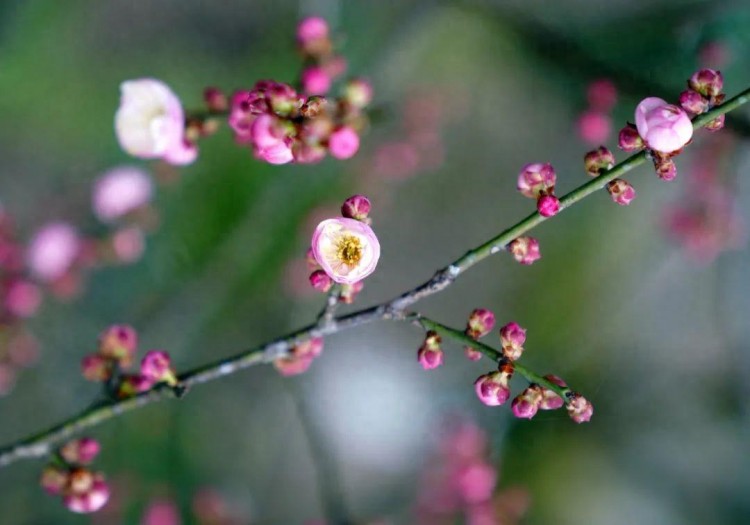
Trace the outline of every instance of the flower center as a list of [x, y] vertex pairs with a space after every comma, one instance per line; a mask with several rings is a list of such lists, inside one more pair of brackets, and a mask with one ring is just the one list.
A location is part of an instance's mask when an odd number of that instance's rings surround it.
[[354, 266], [358, 264], [362, 257], [362, 244], [359, 238], [353, 235], [343, 235], [337, 243], [337, 258], [348, 266]]

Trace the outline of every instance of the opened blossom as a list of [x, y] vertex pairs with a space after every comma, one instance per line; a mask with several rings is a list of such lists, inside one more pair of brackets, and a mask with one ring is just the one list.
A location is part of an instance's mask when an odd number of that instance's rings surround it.
[[648, 145], [652, 149], [662, 153], [669, 153], [679, 150], [689, 142], [693, 133], [692, 123], [684, 110], [677, 106], [669, 104], [662, 99], [655, 97], [650, 97], [643, 100], [637, 107], [635, 113], [636, 126], [638, 133]]
[[320, 223], [315, 230], [312, 239], [311, 246], [314, 258], [320, 266], [335, 282], [343, 284], [352, 284], [361, 281], [375, 270], [380, 254], [380, 247], [378, 239], [373, 230], [365, 223], [352, 219], [340, 217], [325, 220]]
[[115, 130], [121, 146], [127, 153], [140, 158], [161, 158], [170, 163], [180, 165], [188, 164], [194, 161], [197, 156], [197, 148], [185, 139], [185, 119], [183, 107], [179, 99], [167, 85], [157, 79], [143, 78], [122, 82], [121, 87], [121, 101], [115, 117]]

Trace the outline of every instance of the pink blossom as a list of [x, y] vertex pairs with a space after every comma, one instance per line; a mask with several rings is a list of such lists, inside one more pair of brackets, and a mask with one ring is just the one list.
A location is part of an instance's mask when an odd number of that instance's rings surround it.
[[338, 159], [342, 160], [350, 158], [355, 155], [359, 148], [360, 142], [359, 136], [354, 129], [348, 126], [343, 126], [334, 131], [329, 138], [329, 149], [332, 156]]
[[556, 182], [556, 174], [554, 168], [548, 163], [534, 163], [525, 165], [519, 174], [517, 182], [517, 188], [524, 196], [535, 199], [539, 199], [540, 195], [553, 193]]
[[509, 381], [513, 373], [513, 366], [509, 363], [503, 363], [498, 371], [482, 375], [474, 383], [476, 393], [481, 402], [489, 406], [498, 406], [504, 404], [508, 399], [510, 395]]
[[315, 358], [319, 357], [322, 353], [324, 345], [324, 339], [320, 337], [315, 337], [296, 344], [289, 352], [288, 355], [275, 359], [273, 363], [277, 370], [284, 376], [298, 375], [307, 371]]
[[355, 78], [348, 82], [345, 87], [344, 97], [349, 104], [356, 108], [365, 108], [371, 103], [373, 96], [373, 89], [371, 84], [366, 80], [359, 78]]
[[538, 239], [526, 236], [522, 236], [515, 239], [509, 243], [508, 248], [516, 261], [523, 265], [531, 265], [537, 260], [541, 258], [539, 243]]
[[137, 227], [126, 227], [117, 230], [112, 237], [111, 241], [113, 250], [118, 260], [123, 263], [132, 263], [140, 259], [144, 252], [145, 248], [145, 242], [142, 230]]
[[322, 221], [317, 227], [313, 235], [311, 245], [315, 259], [321, 267], [335, 282], [345, 284], [353, 284], [362, 280], [375, 270], [380, 254], [380, 245], [377, 237], [371, 228], [366, 224], [356, 220], [347, 218], [333, 218]]
[[99, 337], [99, 352], [102, 356], [119, 361], [120, 366], [127, 368], [131, 363], [136, 351], [138, 340], [136, 330], [127, 325], [112, 325], [102, 332]]
[[149, 504], [141, 521], [141, 525], [181, 525], [182, 522], [180, 516], [179, 511], [176, 505], [172, 500], [166, 499], [156, 499]]
[[371, 209], [371, 202], [367, 197], [357, 194], [345, 200], [341, 209], [342, 216], [353, 219], [366, 222]]
[[256, 118], [251, 125], [251, 133], [252, 141], [256, 155], [263, 160], [271, 164], [283, 164], [293, 161], [293, 156], [291, 146], [291, 141], [279, 128], [278, 119], [269, 114], [263, 114]]
[[311, 95], [323, 95], [327, 94], [331, 87], [332, 81], [331, 77], [324, 68], [316, 66], [312, 66], [307, 68], [302, 72], [301, 79], [304, 93]]
[[466, 334], [474, 339], [478, 339], [486, 335], [493, 330], [495, 323], [495, 316], [493, 312], [487, 309], [481, 308], [477, 308], [472, 311], [467, 322]]
[[462, 467], [456, 474], [456, 481], [459, 494], [464, 501], [469, 504], [477, 504], [489, 500], [493, 494], [497, 481], [497, 471], [493, 466], [485, 462], [475, 462]]
[[622, 179], [615, 179], [606, 185], [607, 190], [614, 202], [623, 206], [629, 205], [636, 197], [636, 192], [630, 183]]
[[89, 489], [84, 492], [74, 492], [67, 495], [63, 498], [63, 502], [68, 509], [76, 513], [92, 513], [101, 509], [107, 502], [110, 496], [110, 491], [106, 482], [102, 479], [95, 479]]
[[629, 152], [633, 152], [641, 150], [645, 145], [642, 138], [638, 133], [637, 129], [632, 124], [628, 124], [619, 132], [618, 141], [618, 147], [624, 151]]
[[143, 78], [121, 83], [121, 101], [115, 117], [115, 128], [120, 145], [128, 153], [139, 158], [163, 158], [168, 162], [176, 164], [184, 164], [194, 161], [193, 153], [187, 154], [184, 133], [185, 120], [183, 108], [179, 99], [165, 83], [155, 79]]
[[299, 22], [297, 29], [297, 37], [298, 43], [304, 47], [309, 42], [328, 38], [329, 34], [329, 28], [327, 23], [322, 17], [308, 17]]
[[332, 279], [322, 270], [319, 269], [312, 272], [309, 277], [309, 281], [312, 287], [316, 290], [323, 293], [327, 293], [333, 285]]
[[588, 422], [591, 418], [593, 414], [593, 405], [584, 397], [577, 393], [573, 393], [567, 405], [567, 411], [572, 420], [578, 423]]
[[171, 366], [171, 360], [169, 352], [153, 350], [146, 353], [141, 362], [140, 371], [141, 375], [153, 384], [164, 382], [173, 385], [177, 383], [177, 379]]
[[436, 332], [428, 331], [424, 341], [418, 351], [417, 356], [419, 362], [425, 370], [435, 369], [443, 364], [444, 358], [444, 354], [440, 346], [441, 338]]
[[[542, 399], [539, 408], [543, 410], [554, 410], [564, 406], [564, 401], [558, 394], [551, 390], [546, 388], [542, 388]], [[550, 374], [543, 376], [549, 381], [561, 387], [566, 388], [567, 384], [560, 377]]]
[[139, 168], [128, 166], [124, 166], [111, 169], [102, 175], [95, 183], [93, 193], [93, 208], [96, 215], [102, 222], [111, 222], [145, 205], [151, 200], [153, 192], [153, 184], [148, 174]]
[[577, 126], [579, 134], [582, 140], [589, 144], [594, 145], [600, 144], [607, 141], [612, 129], [612, 122], [611, 117], [597, 110], [589, 110], [580, 115], [577, 122]]
[[37, 311], [42, 301], [41, 293], [38, 286], [28, 281], [22, 280], [16, 280], [9, 283], [5, 295], [5, 306], [9, 313], [17, 317], [26, 318], [33, 316]]
[[561, 206], [559, 199], [555, 196], [550, 194], [540, 196], [537, 202], [537, 211], [544, 217], [551, 217], [560, 212]]
[[636, 108], [635, 117], [638, 133], [648, 145], [652, 149], [662, 153], [669, 153], [679, 150], [689, 142], [693, 133], [692, 123], [686, 113], [679, 107], [672, 105], [657, 97], [650, 97], [643, 100]]
[[595, 150], [588, 152], [584, 157], [584, 164], [587, 174], [593, 177], [597, 177], [603, 172], [610, 169], [614, 166], [615, 160], [614, 156], [610, 150], [603, 146], [601, 146]]
[[531, 385], [515, 398], [512, 403], [512, 413], [518, 418], [524, 418], [529, 419], [533, 418], [536, 414], [542, 402], [542, 389], [537, 385]]
[[506, 358], [512, 361], [516, 360], [520, 358], [524, 350], [523, 346], [526, 340], [526, 329], [522, 328], [517, 322], [509, 322], [500, 329], [500, 336], [503, 353]]
[[723, 76], [720, 71], [706, 68], [695, 72], [691, 77], [688, 82], [690, 88], [704, 96], [711, 98], [718, 96], [721, 92], [723, 88]]
[[42, 472], [39, 483], [42, 488], [50, 495], [60, 495], [68, 484], [68, 472], [56, 466], [48, 465]]
[[78, 256], [81, 246], [81, 242], [75, 229], [67, 223], [55, 222], [46, 225], [36, 232], [30, 243], [27, 253], [27, 259], [31, 272], [38, 278], [44, 281], [53, 281], [58, 279], [68, 272]]
[[91, 438], [85, 437], [70, 441], [60, 448], [60, 454], [66, 462], [79, 465], [86, 465], [92, 462], [99, 453], [101, 449], [99, 442]]
[[709, 101], [696, 91], [690, 90], [685, 90], [680, 94], [679, 101], [681, 107], [686, 111], [695, 115], [707, 112], [710, 106]]

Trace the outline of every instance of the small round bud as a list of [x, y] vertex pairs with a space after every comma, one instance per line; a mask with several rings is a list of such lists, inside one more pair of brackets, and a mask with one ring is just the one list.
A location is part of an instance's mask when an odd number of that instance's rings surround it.
[[113, 325], [106, 329], [99, 337], [99, 351], [101, 355], [118, 361], [121, 367], [126, 368], [131, 365], [137, 348], [137, 336], [136, 332], [132, 327], [125, 325]]
[[[554, 410], [564, 406], [564, 401], [560, 396], [553, 391], [542, 387], [542, 399], [539, 408], [543, 410]], [[567, 384], [560, 378], [554, 375], [550, 374], [543, 376], [549, 381], [563, 388], [567, 387]]]
[[719, 96], [723, 88], [723, 76], [720, 71], [706, 68], [695, 72], [688, 81], [688, 86], [693, 90], [708, 98]]
[[311, 285], [315, 290], [323, 293], [327, 293], [331, 288], [333, 284], [333, 280], [322, 270], [319, 269], [311, 273], [309, 277], [309, 281]]
[[537, 211], [544, 217], [551, 217], [555, 215], [559, 212], [561, 208], [559, 199], [553, 195], [543, 195], [538, 198], [537, 204]]
[[504, 404], [509, 399], [510, 393], [509, 382], [513, 373], [513, 366], [509, 363], [503, 363], [500, 367], [498, 371], [485, 374], [476, 379], [474, 384], [476, 393], [481, 402], [488, 406], [498, 406]]
[[99, 453], [101, 448], [99, 442], [91, 438], [86, 437], [74, 440], [67, 443], [60, 448], [59, 452], [63, 459], [69, 464], [86, 465], [92, 462]]
[[585, 169], [588, 175], [595, 177], [599, 176], [601, 173], [610, 169], [614, 166], [615, 160], [614, 156], [610, 150], [603, 146], [601, 146], [595, 150], [589, 152], [585, 155], [584, 160]]
[[55, 495], [60, 495], [68, 484], [69, 478], [69, 473], [65, 470], [49, 465], [43, 470], [40, 479], [40, 485], [48, 494]]
[[169, 352], [153, 350], [146, 353], [141, 362], [140, 371], [141, 375], [152, 384], [163, 382], [173, 386], [177, 384], [177, 379], [171, 367], [171, 360]]
[[428, 331], [424, 341], [417, 354], [418, 361], [425, 370], [428, 370], [436, 368], [443, 364], [444, 356], [443, 352], [440, 346], [441, 340], [440, 335], [433, 331]]
[[324, 68], [317, 66], [312, 66], [307, 68], [302, 72], [301, 79], [302, 86], [304, 94], [313, 95], [323, 95], [327, 94], [331, 87], [332, 82], [332, 78]]
[[548, 163], [534, 163], [525, 165], [519, 174], [517, 182], [517, 188], [524, 196], [535, 199], [538, 199], [541, 195], [553, 193], [556, 182], [556, 174], [554, 168]]
[[478, 339], [486, 335], [493, 330], [495, 323], [495, 316], [493, 312], [487, 309], [481, 308], [477, 308], [472, 311], [469, 317], [466, 330], [465, 331], [466, 335], [474, 339]]
[[528, 387], [512, 401], [512, 411], [515, 417], [530, 419], [535, 416], [542, 402], [542, 390], [539, 385], [533, 384]]
[[630, 204], [636, 198], [636, 192], [630, 183], [622, 179], [615, 179], [607, 184], [606, 188], [612, 199], [617, 204], [625, 206]]
[[203, 97], [206, 105], [210, 112], [217, 113], [221, 113], [227, 111], [229, 107], [229, 103], [228, 98], [225, 93], [218, 88], [214, 87], [208, 87], [204, 90]]
[[352, 106], [359, 109], [365, 108], [371, 103], [373, 96], [373, 92], [372, 85], [366, 80], [360, 78], [356, 78], [349, 81], [344, 88], [344, 99]]
[[588, 422], [591, 418], [593, 414], [593, 405], [586, 399], [578, 393], [574, 393], [568, 398], [567, 409], [568, 413], [572, 420], [578, 423]]
[[82, 374], [88, 381], [103, 382], [108, 380], [111, 378], [113, 369], [113, 361], [110, 359], [99, 354], [90, 354], [81, 359], [81, 368]]
[[522, 328], [517, 322], [510, 322], [502, 327], [499, 332], [504, 356], [509, 360], [514, 361], [520, 358], [524, 350], [523, 346], [526, 339], [526, 329]]
[[685, 90], [680, 94], [679, 101], [681, 107], [688, 112], [695, 115], [708, 111], [710, 105], [708, 100], [699, 93], [692, 90]]
[[712, 120], [703, 127], [708, 131], [713, 132], [718, 131], [724, 128], [726, 115], [720, 115], [720, 116]]
[[354, 156], [358, 151], [360, 144], [359, 136], [354, 129], [348, 126], [344, 126], [335, 130], [330, 136], [328, 140], [328, 145], [331, 155], [335, 158], [342, 160], [348, 159]]
[[523, 265], [530, 265], [541, 258], [539, 243], [538, 239], [526, 236], [522, 236], [515, 239], [508, 244], [508, 249], [512, 254], [516, 261]]
[[618, 138], [618, 147], [622, 150], [628, 152], [634, 152], [639, 151], [645, 147], [645, 144], [642, 138], [638, 133], [637, 129], [631, 124], [627, 124], [620, 132]]
[[667, 182], [672, 181], [676, 178], [677, 174], [677, 170], [676, 165], [674, 161], [668, 158], [666, 159], [662, 158], [657, 160], [655, 167], [657, 176], [662, 180]]
[[345, 200], [341, 208], [342, 216], [361, 221], [367, 221], [371, 206], [370, 200], [366, 197], [362, 195], [355, 195]]
[[314, 56], [327, 53], [331, 46], [329, 38], [329, 27], [326, 21], [319, 17], [309, 17], [301, 20], [297, 27], [297, 42], [301, 50], [308, 55]]

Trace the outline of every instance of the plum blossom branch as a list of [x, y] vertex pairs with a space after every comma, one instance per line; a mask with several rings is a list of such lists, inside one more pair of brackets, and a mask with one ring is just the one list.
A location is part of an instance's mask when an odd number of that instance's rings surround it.
[[[132, 397], [108, 401], [84, 410], [59, 424], [8, 445], [0, 449], [0, 468], [19, 460], [42, 457], [52, 452], [53, 447], [85, 429], [99, 425], [105, 421], [154, 402], [181, 396], [193, 386], [222, 378], [254, 365], [271, 362], [288, 354], [295, 345], [312, 338], [329, 335], [377, 321], [392, 320], [416, 322], [458, 342], [472, 347], [496, 362], [500, 357], [496, 350], [470, 338], [461, 332], [415, 314], [406, 314], [406, 308], [424, 298], [444, 290], [461, 274], [482, 260], [508, 248], [512, 241], [545, 221], [547, 217], [535, 212], [469, 252], [438, 272], [428, 281], [387, 302], [346, 315], [334, 317], [325, 323], [317, 322], [273, 341], [248, 349], [230, 357], [212, 362], [178, 376], [176, 385], [159, 384]], [[562, 211], [604, 187], [610, 182], [644, 163], [650, 156], [645, 150], [630, 157], [559, 199]], [[693, 119], [693, 126], [696, 130], [750, 101], [750, 87], [736, 96]], [[516, 363], [515, 369], [531, 382], [539, 384], [562, 396], [566, 395], [566, 390]]]

